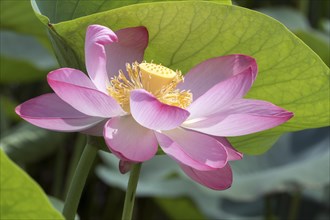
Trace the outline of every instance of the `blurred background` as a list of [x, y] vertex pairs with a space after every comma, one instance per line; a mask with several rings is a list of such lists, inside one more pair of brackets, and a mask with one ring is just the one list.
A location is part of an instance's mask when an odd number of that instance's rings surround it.
[[[222, 219], [243, 220], [247, 219], [288, 220], [328, 220], [330, 216], [329, 212], [330, 200], [329, 171], [330, 167], [329, 138], [329, 127], [284, 134], [271, 150], [260, 156], [245, 156], [244, 160], [233, 162], [234, 184], [229, 190], [218, 192], [210, 190], [196, 184], [187, 178], [167, 156], [159, 156], [143, 165], [137, 193], [135, 212], [135, 219], [176, 220], [187, 219]], [[1, 0], [0, 20], [1, 54], [0, 86], [1, 140], [0, 145], [9, 157], [39, 183], [55, 206], [61, 206], [73, 172], [85, 143], [85, 136], [75, 133], [65, 134], [43, 130], [23, 122], [14, 112], [15, 106], [28, 99], [51, 91], [45, 79], [48, 72], [59, 67], [54, 54], [44, 26], [35, 16], [28, 0]], [[330, 0], [234, 0], [234, 4], [262, 12], [280, 21], [317, 53], [329, 67], [330, 61]], [[118, 160], [106, 152], [100, 152], [94, 164], [84, 190], [78, 212], [81, 220], [100, 219], [120, 219], [128, 176], [118, 173]]]

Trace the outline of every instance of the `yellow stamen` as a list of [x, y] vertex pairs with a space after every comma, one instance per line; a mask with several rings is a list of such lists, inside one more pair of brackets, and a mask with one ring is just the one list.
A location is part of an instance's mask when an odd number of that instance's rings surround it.
[[118, 75], [111, 79], [110, 83], [107, 88], [109, 93], [112, 97], [116, 99], [126, 112], [130, 112], [129, 107], [129, 94], [131, 90], [138, 89], [144, 89], [151, 93], [160, 101], [166, 104], [183, 108], [187, 108], [191, 104], [192, 100], [192, 95], [189, 91], [179, 90], [175, 88], [182, 80], [183, 82], [183, 77], [180, 71], [174, 71], [168, 68], [161, 65], [150, 63], [144, 62], [140, 64], [136, 62], [131, 65], [126, 63], [126, 67], [128, 78], [125, 75], [121, 70]]

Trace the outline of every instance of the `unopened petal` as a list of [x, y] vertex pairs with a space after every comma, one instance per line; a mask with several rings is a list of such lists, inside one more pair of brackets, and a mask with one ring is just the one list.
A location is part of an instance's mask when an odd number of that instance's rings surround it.
[[189, 166], [182, 164], [178, 163], [183, 171], [192, 179], [202, 185], [215, 190], [223, 190], [227, 189], [231, 186], [233, 178], [232, 173], [232, 171], [230, 165], [228, 164], [222, 168], [214, 170], [208, 171], [200, 171], [193, 168]]
[[29, 100], [16, 107], [15, 112], [21, 117], [25, 120], [34, 125], [47, 129], [58, 131], [82, 131], [89, 128], [102, 121], [102, 118], [96, 117], [92, 117], [84, 114], [78, 111], [59, 98], [55, 93], [51, 93], [49, 94], [45, 94], [35, 98]]
[[117, 102], [110, 96], [98, 90], [94, 87], [92, 83], [88, 83], [85, 75], [81, 72], [77, 70], [68, 68], [63, 68], [51, 72], [48, 74], [47, 79], [49, 84], [54, 91], [60, 98], [79, 111], [87, 115], [98, 117], [102, 117], [107, 118], [125, 114], [125, 113]]
[[215, 85], [222, 81], [223, 81], [251, 68], [253, 73], [253, 81], [257, 74], [257, 65], [255, 59], [245, 55], [235, 54], [233, 55], [223, 56], [209, 59], [199, 64], [194, 67], [185, 75], [185, 79], [183, 83], [178, 86], [179, 89], [187, 90], [191, 91], [195, 100], [198, 98]]
[[170, 156], [174, 159], [182, 163], [192, 167], [199, 170], [211, 170], [215, 169], [220, 168], [226, 165], [227, 161], [227, 152], [224, 146], [219, 142], [215, 139], [210, 136], [201, 133], [180, 128], [178, 128], [173, 130], [160, 133], [156, 132], [155, 133], [159, 143], [164, 152]]
[[142, 162], [150, 159], [156, 154], [158, 147], [157, 139], [152, 131], [139, 125], [131, 116], [124, 116], [122, 117], [116, 117], [111, 119], [106, 123], [104, 131], [104, 137], [107, 145], [111, 151], [121, 159], [128, 161], [137, 162]]
[[169, 130], [177, 127], [183, 123], [189, 116], [189, 112], [185, 110], [175, 106], [171, 106], [160, 102], [153, 95], [142, 89], [138, 89], [136, 90], [132, 90], [130, 94], [130, 107], [131, 113], [134, 119], [143, 126], [150, 129], [155, 130]]

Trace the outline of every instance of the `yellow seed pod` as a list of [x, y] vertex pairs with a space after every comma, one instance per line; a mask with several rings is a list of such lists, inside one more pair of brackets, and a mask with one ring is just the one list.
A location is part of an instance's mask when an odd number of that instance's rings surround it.
[[141, 80], [144, 88], [153, 93], [155, 93], [159, 90], [164, 86], [169, 84], [177, 75], [178, 74], [174, 71], [170, 69], [159, 64], [149, 63], [140, 63], [139, 66], [141, 74]]

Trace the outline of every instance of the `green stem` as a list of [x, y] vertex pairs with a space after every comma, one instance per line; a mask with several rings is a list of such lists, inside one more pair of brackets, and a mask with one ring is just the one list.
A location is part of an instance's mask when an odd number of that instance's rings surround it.
[[298, 215], [300, 202], [301, 202], [301, 193], [299, 189], [298, 187], [291, 197], [291, 202], [288, 218], [288, 220], [296, 220]]
[[264, 219], [267, 220], [274, 220], [274, 217], [272, 207], [272, 196], [270, 195], [265, 195], [265, 208], [264, 212], [265, 214]]
[[75, 216], [78, 206], [83, 189], [90, 169], [92, 165], [98, 150], [97, 148], [90, 145], [88, 139], [85, 147], [81, 157], [78, 164], [72, 180], [69, 189], [65, 202], [63, 212], [63, 216], [64, 216], [66, 220], [73, 220]]
[[65, 152], [63, 148], [63, 146], [59, 147], [57, 152], [55, 164], [55, 170], [54, 172], [56, 177], [54, 181], [52, 191], [54, 196], [56, 197], [60, 197], [61, 189], [62, 188], [63, 176], [64, 169], [65, 169], [63, 161], [65, 157]]
[[131, 220], [132, 218], [133, 209], [134, 205], [136, 188], [138, 183], [139, 176], [142, 163], [137, 163], [132, 166], [132, 170], [131, 171], [129, 180], [126, 194], [125, 199], [123, 212], [122, 216], [122, 220]]
[[69, 190], [72, 179], [75, 172], [75, 170], [79, 161], [85, 146], [86, 146], [86, 136], [81, 134], [79, 134], [76, 140], [74, 145], [73, 154], [71, 157], [69, 166], [68, 171], [66, 176], [66, 180], [63, 194], [62, 193], [62, 198], [65, 198]]

